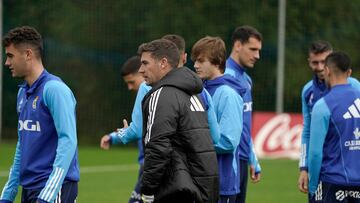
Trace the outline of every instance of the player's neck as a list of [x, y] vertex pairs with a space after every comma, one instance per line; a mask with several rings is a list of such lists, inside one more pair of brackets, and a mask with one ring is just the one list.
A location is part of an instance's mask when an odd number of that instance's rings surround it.
[[236, 62], [236, 65], [237, 63], [240, 67], [244, 68], [244, 66], [240, 63], [239, 58], [239, 56], [234, 52], [236, 51], [232, 51], [230, 55], [230, 58]]
[[215, 70], [217, 71], [213, 71], [213, 73], [209, 78], [209, 80], [213, 80], [219, 77], [223, 76], [223, 73], [220, 72], [220, 70]]
[[44, 69], [43, 64], [39, 61], [40, 62], [36, 61], [33, 61], [31, 65], [31, 70], [29, 74], [25, 77], [25, 80], [29, 86], [33, 86], [32, 85], [40, 76]]
[[331, 79], [330, 82], [330, 86], [332, 87], [337, 85], [341, 85], [348, 84], [347, 77], [335, 77]]

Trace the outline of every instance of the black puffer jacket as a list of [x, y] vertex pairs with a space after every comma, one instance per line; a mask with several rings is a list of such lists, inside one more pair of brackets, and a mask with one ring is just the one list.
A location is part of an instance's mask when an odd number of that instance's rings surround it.
[[217, 160], [209, 130], [205, 108], [198, 94], [202, 91], [202, 82], [194, 72], [185, 67], [172, 70], [156, 84], [154, 85], [152, 89], [144, 98], [142, 102], [143, 118], [143, 139], [145, 160], [144, 163], [144, 170], [141, 189], [143, 194], [150, 195], [155, 195], [155, 203], [161, 202], [171, 203], [175, 202], [190, 203], [214, 203], [218, 201], [219, 183]]

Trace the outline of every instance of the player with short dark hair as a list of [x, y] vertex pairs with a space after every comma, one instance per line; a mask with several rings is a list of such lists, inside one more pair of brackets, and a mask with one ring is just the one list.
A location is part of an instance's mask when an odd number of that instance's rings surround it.
[[236, 28], [232, 35], [232, 50], [229, 58], [227, 59], [226, 64], [225, 74], [229, 74], [237, 79], [242, 87], [246, 88], [246, 92], [243, 96], [244, 103], [243, 120], [243, 129], [239, 146], [240, 172], [240, 192], [238, 195], [236, 202], [239, 203], [245, 203], [246, 197], [248, 174], [248, 164], [250, 167], [250, 177], [253, 183], [260, 181], [261, 175], [261, 169], [256, 156], [251, 136], [252, 116], [252, 104], [253, 104], [251, 91], [252, 87], [252, 81], [250, 77], [246, 72], [246, 68], [253, 68], [256, 62], [260, 57], [260, 52], [262, 45], [262, 35], [255, 28], [245, 25]]
[[264, 39], [262, 39], [262, 34], [256, 29], [254, 27], [247, 25], [242, 25], [244, 26], [237, 27], [232, 34], [232, 42], [233, 46], [237, 41], [240, 41], [242, 44], [247, 43], [253, 40], [254, 39], [260, 42]]
[[312, 110], [310, 129], [309, 156], [309, 190], [311, 201], [331, 203], [334, 202], [360, 202], [360, 173], [360, 162], [357, 161], [360, 154], [360, 145], [358, 141], [360, 137], [360, 91], [348, 82], [348, 78], [351, 74], [350, 59], [344, 52], [333, 52], [326, 57], [324, 69], [324, 78], [325, 82], [329, 87], [329, 92], [323, 97], [316, 102]]
[[139, 56], [134, 56], [130, 58], [124, 63], [124, 64], [121, 69], [121, 74], [125, 83], [127, 84], [128, 90], [134, 91], [138, 91], [140, 85], [143, 81], [142, 75], [138, 73], [138, 70], [141, 64]]
[[221, 38], [217, 37], [211, 37], [207, 36], [196, 42], [192, 49], [191, 57], [194, 62], [194, 68], [201, 79], [203, 79], [204, 88], [209, 92], [212, 98], [220, 130], [220, 139], [215, 145], [219, 167], [220, 187], [220, 199], [219, 203], [235, 203], [236, 197], [240, 190], [240, 176], [238, 172], [239, 168], [238, 147], [243, 126], [243, 122], [242, 118], [243, 114], [243, 100], [241, 95], [245, 93], [245, 89], [239, 85], [235, 78], [231, 76], [223, 74], [225, 69], [226, 53], [225, 44]]
[[79, 168], [77, 152], [77, 144], [76, 117], [75, 113], [76, 101], [72, 92], [68, 86], [58, 77], [47, 72], [42, 63], [42, 51], [43, 43], [41, 35], [33, 27], [25, 26], [11, 29], [2, 40], [5, 47], [6, 59], [5, 66], [8, 66], [12, 73], [12, 77], [19, 77], [25, 80], [20, 86], [17, 97], [18, 131], [18, 140], [15, 153], [14, 161], [10, 171], [9, 178], [1, 194], [0, 203], [6, 203], [13, 202], [17, 194], [18, 186], [22, 185], [22, 193], [21, 202], [75, 202], [77, 197], [79, 176]]

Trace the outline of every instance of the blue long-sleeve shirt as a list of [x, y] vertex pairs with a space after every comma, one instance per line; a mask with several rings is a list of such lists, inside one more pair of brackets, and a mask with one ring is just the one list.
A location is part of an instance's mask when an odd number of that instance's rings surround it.
[[25, 83], [20, 87], [17, 99], [18, 125], [18, 141], [15, 154], [13, 166], [9, 175], [9, 179], [4, 188], [0, 198], [2, 200], [14, 201], [17, 193], [17, 189], [19, 185], [26, 189], [42, 188], [38, 198], [44, 202], [52, 202], [58, 193], [64, 181], [79, 181], [79, 167], [77, 157], [77, 143], [75, 109], [76, 101], [72, 92], [60, 79], [44, 70], [37, 80], [30, 87]]
[[[300, 170], [308, 170], [308, 154], [309, 150], [310, 130], [311, 116], [313, 107], [316, 102], [328, 93], [329, 91], [324, 82], [319, 81], [319, 80], [315, 75], [313, 80], [309, 81], [304, 87], [302, 91], [301, 97], [302, 103], [303, 127], [301, 138], [301, 150], [299, 162], [299, 166]], [[348, 81], [349, 85], [350, 84], [355, 88], [360, 90], [360, 84], [358, 80], [349, 76]]]
[[313, 108], [311, 117], [309, 151], [309, 192], [313, 195], [317, 188], [319, 181], [327, 183], [345, 186], [360, 186], [360, 163], [358, 160], [360, 153], [360, 91], [349, 84], [335, 85], [327, 95], [317, 101]]
[[239, 146], [239, 159], [245, 160], [249, 162], [255, 169], [256, 173], [261, 172], [261, 168], [255, 153], [251, 135], [252, 121], [252, 104], [253, 104], [251, 91], [252, 87], [252, 82], [250, 77], [245, 71], [245, 69], [238, 64], [230, 57], [229, 57], [226, 62], [225, 74], [228, 74], [237, 79], [244, 88], [246, 88], [246, 92], [243, 97], [244, 104], [243, 115], [243, 129]]
[[220, 184], [220, 195], [233, 195], [240, 192], [240, 186], [238, 168], [239, 168], [238, 149], [243, 126], [243, 100], [241, 96], [242, 93], [236, 91], [245, 92], [245, 89], [241, 89], [241, 87], [233, 87], [238, 84], [231, 85], [225, 81], [231, 82], [235, 78], [226, 75], [213, 79], [215, 80], [208, 80], [204, 82], [204, 87], [208, 90], [212, 97], [214, 103], [215, 111], [220, 130], [220, 138], [217, 144], [215, 144], [215, 151], [216, 149], [219, 168]]

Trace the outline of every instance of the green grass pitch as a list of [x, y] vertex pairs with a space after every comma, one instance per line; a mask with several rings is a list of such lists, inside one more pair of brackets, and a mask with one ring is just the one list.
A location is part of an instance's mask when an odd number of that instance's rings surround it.
[[[137, 160], [137, 149], [128, 147], [114, 147], [108, 151], [102, 150], [95, 146], [79, 146], [79, 158], [81, 175], [79, 185], [78, 203], [90, 203], [105, 202], [114, 203], [112, 202], [126, 203], [134, 186], [137, 176], [138, 169]], [[300, 193], [297, 188], [297, 182], [298, 172], [297, 161], [287, 160], [260, 160], [262, 168], [262, 178], [260, 182], [256, 184], [248, 183], [247, 203], [285, 203], [290, 202], [295, 203], [306, 202], [306, 195]], [[0, 185], [1, 191], [7, 179], [8, 171], [13, 159], [15, 143], [3, 143], [0, 143]], [[19, 203], [21, 189], [17, 197], [16, 203]]]

